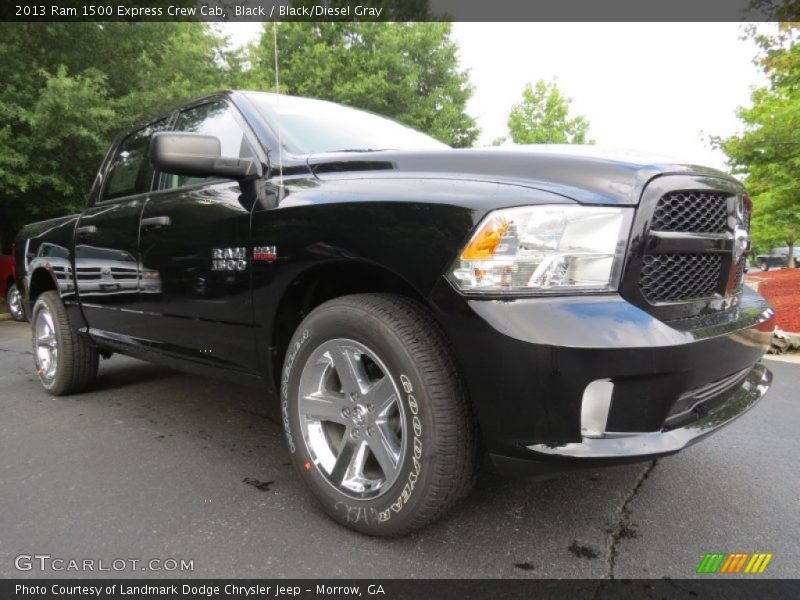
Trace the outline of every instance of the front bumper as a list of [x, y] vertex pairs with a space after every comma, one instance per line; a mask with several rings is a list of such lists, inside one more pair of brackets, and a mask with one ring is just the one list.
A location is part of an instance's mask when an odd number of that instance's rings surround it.
[[771, 372], [762, 364], [756, 364], [749, 372], [740, 385], [723, 404], [684, 427], [661, 432], [620, 435], [598, 438], [584, 437], [581, 442], [564, 444], [559, 446], [536, 444], [528, 446], [528, 450], [545, 455], [577, 459], [611, 459], [615, 458], [637, 460], [648, 459], [675, 453], [699, 441], [728, 424], [746, 412], [765, 396], [770, 386], [772, 378]]
[[[768, 348], [773, 328], [773, 310], [759, 294], [745, 289], [736, 307], [706, 317], [671, 323], [663, 322], [617, 295], [500, 300], [471, 300], [457, 294], [449, 286], [439, 288], [433, 299], [462, 368], [486, 448], [494, 463], [504, 471], [521, 474], [538, 474], [606, 464], [637, 461], [674, 453], [704, 438], [741, 415], [761, 399], [770, 386], [771, 374], [759, 361]], [[582, 405], [588, 385], [599, 380], [614, 383], [604, 432], [587, 436], [582, 428]], [[736, 381], [695, 411], [675, 411], [695, 390], [706, 390], [732, 378]]]

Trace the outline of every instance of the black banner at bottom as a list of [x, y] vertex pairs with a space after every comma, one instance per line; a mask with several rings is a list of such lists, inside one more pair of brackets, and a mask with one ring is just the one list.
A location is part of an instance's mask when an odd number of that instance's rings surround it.
[[218, 600], [246, 599], [251, 600], [348, 600], [359, 598], [382, 600], [430, 599], [441, 600], [466, 600], [492, 598], [499, 600], [641, 598], [733, 599], [800, 598], [800, 580], [737, 579], [645, 580], [501, 580], [497, 579], [457, 580], [438, 579], [426, 580], [377, 579], [373, 580], [268, 580], [192, 580], [26, 579], [22, 580], [0, 580], [0, 597], [4, 600], [78, 600], [85, 599], [108, 600], [190, 600], [195, 599]]

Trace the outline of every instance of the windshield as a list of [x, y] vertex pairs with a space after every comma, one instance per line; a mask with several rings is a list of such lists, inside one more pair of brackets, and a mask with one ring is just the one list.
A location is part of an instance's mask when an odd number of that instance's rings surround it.
[[424, 134], [386, 118], [367, 112], [325, 101], [268, 93], [248, 92], [247, 96], [254, 102], [258, 109], [273, 127], [279, 126], [283, 145], [298, 154], [307, 154], [342, 151], [411, 150], [442, 150], [450, 147]]

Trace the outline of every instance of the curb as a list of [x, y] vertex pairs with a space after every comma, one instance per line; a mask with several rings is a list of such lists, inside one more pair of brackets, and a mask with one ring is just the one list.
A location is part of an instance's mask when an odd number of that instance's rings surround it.
[[772, 360], [777, 362], [781, 362], [800, 365], [800, 353], [789, 353], [785, 354], [765, 354], [762, 359], [768, 360]]

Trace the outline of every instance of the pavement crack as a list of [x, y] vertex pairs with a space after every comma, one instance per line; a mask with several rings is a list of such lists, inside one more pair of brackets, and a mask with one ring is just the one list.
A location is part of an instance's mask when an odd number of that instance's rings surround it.
[[0, 352], [6, 352], [16, 354], [21, 356], [28, 355], [33, 355], [32, 351], [21, 351], [5, 348], [0, 348]]
[[607, 568], [606, 572], [597, 588], [593, 596], [593, 600], [598, 600], [604, 588], [608, 582], [615, 580], [615, 569], [618, 552], [619, 541], [630, 536], [631, 511], [630, 505], [639, 493], [644, 483], [648, 479], [658, 463], [657, 459], [650, 462], [642, 472], [630, 492], [624, 500], [619, 510], [619, 517], [616, 524], [612, 530], [608, 549]]

